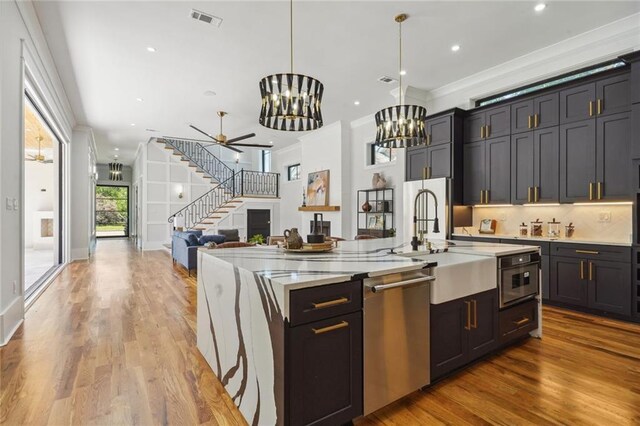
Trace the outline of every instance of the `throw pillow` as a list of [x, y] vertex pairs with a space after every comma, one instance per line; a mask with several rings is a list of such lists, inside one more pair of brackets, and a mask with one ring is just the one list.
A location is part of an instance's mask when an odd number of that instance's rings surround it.
[[189, 234], [187, 238], [188, 245], [191, 246], [195, 246], [200, 245], [199, 242], [198, 236], [194, 234]]
[[239, 231], [236, 229], [227, 229], [229, 230], [220, 229], [217, 234], [225, 236], [225, 242], [236, 242], [240, 241], [239, 236]]
[[202, 246], [203, 245], [209, 242], [213, 242], [217, 244], [221, 244], [221, 243], [225, 242], [225, 236], [223, 235], [203, 235], [199, 238], [199, 242]]

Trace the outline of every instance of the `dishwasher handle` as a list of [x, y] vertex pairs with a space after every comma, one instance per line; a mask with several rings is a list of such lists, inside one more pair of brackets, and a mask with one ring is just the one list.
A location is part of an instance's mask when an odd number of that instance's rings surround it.
[[435, 276], [423, 276], [425, 277], [416, 278], [389, 284], [374, 285], [369, 287], [372, 292], [375, 293], [390, 289], [407, 286], [423, 282], [428, 282], [435, 281]]

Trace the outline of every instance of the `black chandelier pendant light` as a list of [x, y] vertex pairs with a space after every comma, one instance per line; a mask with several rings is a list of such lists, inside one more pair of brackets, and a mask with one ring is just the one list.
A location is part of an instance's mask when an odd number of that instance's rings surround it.
[[427, 111], [425, 107], [414, 105], [405, 105], [403, 102], [402, 73], [402, 23], [409, 17], [405, 14], [400, 14], [395, 17], [395, 21], [399, 24], [399, 104], [394, 106], [385, 108], [379, 111], [375, 115], [376, 129], [376, 135], [375, 144], [382, 147], [389, 148], [404, 148], [426, 144], [425, 120]]
[[109, 163], [109, 180], [114, 181], [121, 181], [123, 180], [122, 173], [123, 164], [122, 163], [112, 162], [114, 163]]
[[310, 76], [294, 73], [293, 48], [293, 0], [290, 0], [290, 72], [270, 75], [262, 79], [259, 84], [262, 101], [259, 123], [268, 128], [285, 131], [306, 131], [321, 128], [323, 124], [321, 105], [324, 87], [320, 81]]

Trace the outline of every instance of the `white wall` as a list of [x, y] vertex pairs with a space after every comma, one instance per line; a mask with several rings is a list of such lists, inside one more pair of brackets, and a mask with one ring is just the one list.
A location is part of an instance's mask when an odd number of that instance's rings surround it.
[[71, 260], [80, 260], [87, 259], [91, 253], [95, 243], [94, 228], [95, 204], [92, 200], [95, 196], [95, 144], [92, 129], [82, 126], [77, 126], [72, 132], [71, 155], [71, 167], [73, 171], [73, 178], [71, 182], [71, 203], [73, 207], [71, 211], [71, 227], [70, 231], [71, 245]]
[[[0, 344], [5, 344], [21, 322], [24, 315], [23, 283], [24, 279], [23, 264], [24, 228], [23, 215], [24, 195], [23, 191], [24, 125], [24, 103], [25, 75], [29, 83], [29, 88], [38, 98], [35, 103], [44, 109], [43, 113], [52, 126], [63, 144], [63, 155], [68, 154], [67, 145], [70, 141], [71, 130], [75, 124], [72, 113], [31, 2], [1, 1], [0, 6], [0, 198], [2, 202], [0, 210]], [[69, 198], [63, 199], [64, 225], [69, 226]], [[17, 209], [6, 209], [6, 199], [16, 200]], [[65, 156], [63, 167], [69, 178], [69, 162]], [[62, 238], [65, 245], [63, 256], [68, 256], [68, 238]], [[68, 193], [68, 178], [63, 184], [63, 192]]]
[[272, 171], [280, 174], [280, 197], [282, 202], [278, 218], [278, 226], [273, 229], [274, 235], [283, 235], [283, 231], [292, 227], [301, 227], [301, 216], [296, 207], [302, 205], [303, 192], [306, 187], [306, 175], [301, 174], [301, 179], [298, 180], [288, 181], [288, 166], [302, 163], [302, 144], [298, 142], [288, 147], [272, 152]]
[[29, 161], [25, 163], [25, 200], [24, 207], [25, 227], [24, 231], [25, 239], [24, 243], [27, 248], [33, 247], [34, 222], [35, 212], [42, 211], [54, 211], [54, 198], [57, 192], [55, 189], [55, 167], [53, 163], [44, 163], [33, 161]]

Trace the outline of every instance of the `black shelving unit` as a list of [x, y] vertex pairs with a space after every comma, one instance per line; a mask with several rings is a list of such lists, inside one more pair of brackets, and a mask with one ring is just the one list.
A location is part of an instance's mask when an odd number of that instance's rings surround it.
[[[390, 230], [395, 229], [394, 216], [394, 192], [393, 188], [385, 188], [383, 189], [369, 189], [357, 191], [357, 221], [358, 235], [370, 235], [381, 238], [392, 236]], [[363, 210], [363, 206], [367, 201], [371, 207], [370, 211]]]

